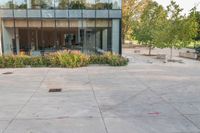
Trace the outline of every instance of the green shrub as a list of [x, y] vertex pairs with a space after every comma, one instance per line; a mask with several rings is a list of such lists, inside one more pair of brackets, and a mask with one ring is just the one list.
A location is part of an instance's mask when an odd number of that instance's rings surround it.
[[36, 57], [31, 57], [30, 60], [30, 66], [35, 67], [42, 67], [47, 66], [45, 63], [44, 57], [40, 56], [34, 56]]
[[102, 55], [94, 55], [90, 56], [90, 64], [107, 64], [111, 66], [124, 66], [128, 64], [128, 59], [125, 58], [119, 55], [114, 54], [107, 52], [109, 53], [106, 53]]
[[4, 68], [4, 65], [3, 60], [4, 60], [2, 55], [1, 57], [0, 55], [0, 68]]
[[12, 55], [6, 56], [0, 56], [0, 68], [19, 68], [28, 66], [35, 67], [60, 67], [71, 68], [87, 66], [89, 64], [107, 64], [111, 66], [122, 66], [127, 65], [128, 61], [127, 59], [121, 56], [109, 53], [108, 53], [101, 55], [94, 55], [88, 56], [84, 54], [77, 52], [65, 51], [61, 51], [59, 52], [53, 53], [49, 55], [45, 56], [38, 56], [34, 57], [26, 56], [21, 56], [15, 55], [17, 56]]
[[85, 66], [89, 64], [89, 60], [87, 56], [83, 54], [79, 53], [75, 53], [69, 52], [63, 51], [65, 52], [57, 52], [47, 56], [46, 57], [49, 66], [52, 67], [64, 67], [69, 68], [80, 67]]

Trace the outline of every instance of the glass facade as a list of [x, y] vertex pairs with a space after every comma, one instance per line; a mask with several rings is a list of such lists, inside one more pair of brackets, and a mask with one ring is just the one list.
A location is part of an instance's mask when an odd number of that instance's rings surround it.
[[112, 9], [121, 9], [122, 5], [121, 0], [110, 0], [112, 4]]
[[68, 6], [69, 0], [55, 0], [55, 8], [58, 9], [68, 9]]
[[55, 7], [55, 5], [54, 0], [41, 0], [40, 2], [42, 10], [43, 9], [54, 9]]
[[0, 3], [0, 8], [13, 8], [14, 6], [13, 5], [13, 1], [11, 0], [1, 0]]
[[120, 40], [121, 32], [121, 0], [11, 0], [13, 1], [6, 0], [2, 1], [4, 2], [0, 2], [0, 10], [2, 13], [2, 18], [1, 23], [2, 27], [1, 34], [2, 39], [1, 44], [4, 54], [14, 53], [17, 54], [23, 52], [27, 54], [35, 53], [39, 53], [43, 54], [47, 51], [53, 51], [67, 49], [78, 50], [88, 54], [93, 53], [100, 53], [103, 51], [110, 51], [118, 53], [121, 53], [121, 38]]
[[68, 9], [84, 9], [86, 7], [85, 3], [81, 0], [69, 0]]
[[96, 0], [96, 9], [111, 9], [111, 5], [108, 0]]
[[14, 2], [14, 8], [17, 9], [26, 9], [27, 7], [27, 5], [26, 0], [16, 0], [12, 1]]
[[0, 8], [8, 8], [25, 9], [27, 8], [32, 9], [41, 9], [39, 8], [46, 9], [55, 9], [53, 8], [62, 9], [121, 9], [121, 0], [1, 0], [0, 4]]
[[95, 9], [95, 0], [82, 0], [85, 6], [85, 9]]
[[41, 7], [42, 2], [39, 0], [28, 0], [28, 7], [32, 9], [40, 9]]

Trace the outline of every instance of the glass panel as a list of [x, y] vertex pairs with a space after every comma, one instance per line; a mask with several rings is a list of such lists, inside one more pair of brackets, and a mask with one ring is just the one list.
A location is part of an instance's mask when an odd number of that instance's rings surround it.
[[69, 23], [70, 24], [69, 27], [77, 27], [82, 28], [82, 21], [80, 20], [70, 20]]
[[56, 27], [68, 27], [68, 21], [66, 20], [56, 20]]
[[15, 42], [14, 38], [15, 40], [14, 31], [14, 27], [13, 29], [14, 25], [14, 20], [4, 20], [2, 24], [3, 24], [2, 27], [2, 34], [3, 42], [2, 40], [3, 46], [4, 55], [5, 54], [12, 54], [14, 50], [15, 46], [15, 45], [14, 41]]
[[26, 18], [26, 10], [14, 10], [14, 16], [17, 18]]
[[40, 51], [38, 51], [43, 49], [43, 46], [41, 40], [42, 40], [41, 37], [42, 39], [41, 34], [41, 28], [29, 28], [28, 31], [29, 44], [28, 49], [30, 50], [30, 54], [33, 55], [41, 55]]
[[41, 27], [41, 21], [39, 20], [29, 20], [28, 24], [29, 22], [29, 25], [27, 26], [32, 27]]
[[95, 0], [83, 0], [83, 2], [85, 5], [85, 9], [95, 9]]
[[1, 0], [0, 3], [0, 8], [13, 8], [14, 6], [12, 2], [12, 0]]
[[10, 27], [14, 27], [14, 21], [12, 20], [5, 20], [3, 21], [4, 27], [8, 27], [6, 28]]
[[55, 8], [60, 9], [67, 9], [68, 7], [68, 0], [55, 0]]
[[87, 27], [85, 28], [90, 27], [94, 28], [95, 26], [95, 20], [84, 20], [83, 23], [83, 27]]
[[55, 28], [43, 28], [42, 31], [42, 38], [43, 42], [42, 40], [42, 46], [43, 46], [45, 51], [51, 51], [56, 49], [57, 44], [56, 39], [56, 35]]
[[108, 51], [112, 50], [111, 49], [111, 37], [112, 39], [111, 33], [111, 29], [110, 25], [111, 27], [110, 22], [112, 21], [108, 20], [110, 21], [106, 20], [97, 20], [96, 23], [96, 46], [97, 52]]
[[27, 27], [27, 20], [23, 19], [25, 20], [16, 20], [15, 22], [15, 26], [18, 27]]
[[72, 49], [82, 51], [83, 43], [83, 39], [84, 33], [82, 31], [82, 20], [70, 20], [69, 23], [69, 29], [67, 33], [67, 34], [64, 35], [66, 45], [68, 49]]
[[20, 9], [26, 9], [27, 7], [26, 0], [14, 0], [14, 5], [15, 7], [13, 8]]
[[106, 20], [97, 20], [96, 23], [96, 27], [108, 27], [108, 21]]
[[85, 33], [83, 47], [83, 52], [85, 53], [92, 54], [90, 53], [95, 53], [96, 51], [95, 38], [95, 34], [96, 30], [95, 27], [95, 20], [84, 20], [83, 23], [83, 28]]
[[29, 8], [28, 13], [28, 17], [31, 18], [40, 18], [41, 16], [40, 10], [33, 10], [35, 9], [31, 10]]
[[41, 8], [44, 9], [54, 9], [55, 4], [54, 6], [54, 0], [41, 0]]
[[[40, 9], [41, 8], [40, 4], [40, 0], [31, 0], [31, 3], [30, 0], [28, 0], [28, 7], [31, 7], [33, 9]], [[29, 6], [29, 4], [30, 4], [30, 5]]]
[[96, 0], [96, 9], [110, 9], [111, 5], [108, 1], [109, 0]]
[[18, 28], [17, 33], [18, 31], [18, 39], [19, 45], [20, 53], [25, 54], [29, 54], [30, 46], [28, 42], [29, 38], [28, 40], [28, 35], [29, 33], [27, 28]]
[[67, 44], [66, 40], [65, 36], [66, 38], [66, 36], [69, 32], [69, 31], [67, 27], [63, 27], [61, 28], [57, 27], [57, 35], [56, 39], [58, 40], [56, 40], [57, 44], [56, 42], [57, 46], [56, 44], [56, 49], [66, 49], [66, 44]]
[[122, 6], [121, 0], [111, 0], [112, 4], [112, 9], [121, 9], [121, 4]]
[[108, 10], [96, 10], [96, 18], [108, 18], [108, 12], [109, 14]]
[[95, 10], [83, 10], [82, 14], [83, 18], [95, 18]]
[[43, 27], [50, 27], [55, 28], [55, 20], [43, 20]]
[[82, 2], [82, 0], [69, 0], [69, 9], [84, 9], [85, 8], [85, 4], [86, 3]]
[[121, 18], [122, 17], [121, 10], [110, 10], [109, 15], [110, 18]]

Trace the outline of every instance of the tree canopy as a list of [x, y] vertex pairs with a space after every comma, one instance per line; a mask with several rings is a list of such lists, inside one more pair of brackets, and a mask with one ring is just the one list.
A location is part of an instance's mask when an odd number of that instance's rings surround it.
[[135, 29], [133, 32], [133, 36], [135, 36], [135, 40], [136, 39], [141, 43], [146, 46], [149, 47], [149, 56], [151, 53], [151, 49], [156, 46], [156, 42], [155, 37], [156, 37], [158, 32], [156, 32], [160, 30], [165, 26], [164, 24], [167, 18], [167, 16], [166, 12], [161, 5], [160, 5], [156, 2], [150, 1], [148, 5], [143, 12], [141, 16], [141, 19], [138, 21], [137, 22], [134, 29]]
[[122, 14], [123, 18], [122, 19], [122, 33], [123, 39], [128, 38], [130, 38], [130, 36], [133, 30], [132, 25], [134, 21], [139, 19], [140, 17], [140, 16], [145, 8], [148, 4], [149, 0], [122, 0], [122, 8], [123, 6]]
[[[134, 28], [133, 27], [134, 31], [132, 33], [135, 39], [142, 43], [144, 45], [148, 47], [150, 51], [153, 47], [166, 48], [170, 48], [171, 50], [171, 56], [170, 56], [172, 59], [172, 49], [175, 48], [180, 48], [185, 47], [190, 44], [193, 40], [198, 38], [197, 34], [198, 28], [198, 24], [199, 20], [198, 17], [198, 13], [195, 8], [193, 8], [188, 16], [184, 15], [182, 15], [182, 10], [177, 3], [172, 0], [170, 4], [167, 8], [166, 10], [160, 5], [156, 2], [150, 1], [149, 2], [147, 6], [144, 10], [140, 17], [140, 19], [137, 19], [136, 23], [132, 24]], [[148, 53], [151, 54], [150, 52]]]

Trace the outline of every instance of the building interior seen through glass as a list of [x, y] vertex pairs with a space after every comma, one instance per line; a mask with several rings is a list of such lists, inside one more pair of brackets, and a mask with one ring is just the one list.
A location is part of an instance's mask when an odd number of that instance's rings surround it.
[[67, 21], [60, 19], [56, 20], [48, 19], [44, 19], [42, 20], [28, 20], [28, 22], [23, 20], [15, 20], [15, 29], [13, 28], [14, 24], [13, 20], [4, 20], [3, 23], [4, 28], [3, 33], [4, 38], [3, 40], [4, 48], [4, 52], [13, 52], [17, 54], [21, 52], [28, 54], [33, 51], [39, 51], [43, 52], [60, 50], [69, 49], [77, 50], [81, 51], [85, 53], [95, 53], [101, 50], [111, 51], [112, 39], [112, 20], [81, 20], [83, 19], [78, 20], [76, 19]]
[[24, 9], [28, 8], [31, 9], [55, 9], [53, 8], [60, 9], [121, 9], [121, 0], [1, 0], [0, 3], [0, 8], [7, 8]]

